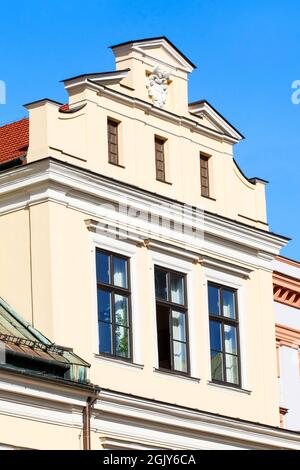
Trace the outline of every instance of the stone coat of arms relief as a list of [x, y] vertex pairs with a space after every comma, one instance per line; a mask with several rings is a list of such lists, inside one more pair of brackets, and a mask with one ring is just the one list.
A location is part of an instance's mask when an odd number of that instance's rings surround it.
[[153, 71], [148, 77], [146, 85], [148, 92], [149, 97], [151, 98], [154, 105], [162, 108], [166, 102], [168, 90], [169, 81], [170, 73], [162, 70], [157, 66]]

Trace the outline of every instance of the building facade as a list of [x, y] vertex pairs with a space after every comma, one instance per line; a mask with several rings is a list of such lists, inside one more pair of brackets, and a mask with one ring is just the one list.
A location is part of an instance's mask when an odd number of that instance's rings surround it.
[[281, 257], [277, 257], [273, 264], [274, 272], [273, 276], [275, 309], [276, 319], [276, 343], [278, 358], [278, 373], [280, 389], [280, 403], [281, 425], [286, 428], [300, 431], [300, 406], [299, 402], [300, 384], [300, 319], [299, 315], [300, 303], [300, 263]]
[[[66, 105], [47, 99], [25, 105], [30, 117], [0, 129], [1, 146], [0, 163], [0, 274], [1, 296], [31, 324], [56, 343], [71, 346], [90, 366], [90, 381], [99, 386], [97, 398], [88, 410], [90, 448], [261, 449], [300, 448], [300, 435], [280, 428], [273, 292], [273, 261], [289, 239], [270, 232], [266, 216], [265, 181], [258, 178], [247, 179], [233, 159], [233, 147], [244, 137], [205, 100], [188, 104], [188, 77], [195, 67], [168, 39], [163, 37], [128, 42], [112, 47], [116, 64], [116, 71], [82, 75], [62, 81], [69, 98]], [[47, 444], [51, 448], [57, 445], [55, 439]]]

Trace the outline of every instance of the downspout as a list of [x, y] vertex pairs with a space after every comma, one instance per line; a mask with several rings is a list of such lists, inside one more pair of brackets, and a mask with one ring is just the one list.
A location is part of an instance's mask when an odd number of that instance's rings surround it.
[[91, 450], [91, 431], [90, 427], [91, 417], [91, 413], [92, 407], [98, 398], [98, 392], [97, 395], [93, 396], [89, 396], [87, 399], [86, 405], [83, 409], [83, 450]]

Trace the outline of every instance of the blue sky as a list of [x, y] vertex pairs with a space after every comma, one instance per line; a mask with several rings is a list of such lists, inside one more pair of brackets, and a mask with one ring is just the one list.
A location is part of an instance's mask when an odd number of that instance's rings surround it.
[[189, 85], [190, 101], [205, 98], [246, 136], [246, 140], [235, 147], [235, 158], [248, 177], [257, 176], [270, 181], [267, 191], [268, 214], [270, 226], [273, 231], [292, 237], [293, 241], [281, 253], [286, 256], [300, 260], [300, 218], [299, 213], [300, 191], [299, 179], [300, 175], [300, 106], [292, 103], [292, 82], [300, 79], [300, 26], [300, 0], [279, 1], [275, 0], [248, 1], [240, 0], [200, 0], [178, 1], [154, 0], [149, 1], [126, 0], [90, 0], [86, 2], [76, 0], [20, 1], [1, 3], [1, 46], [0, 79], [5, 81], [7, 88], [7, 103], [0, 106], [0, 124], [9, 122], [27, 115], [22, 104], [46, 97], [65, 102], [66, 97], [63, 87], [59, 80], [86, 72], [95, 72], [114, 69], [113, 55], [107, 47], [112, 44], [138, 38], [165, 35], [197, 65], [197, 70], [191, 75]]

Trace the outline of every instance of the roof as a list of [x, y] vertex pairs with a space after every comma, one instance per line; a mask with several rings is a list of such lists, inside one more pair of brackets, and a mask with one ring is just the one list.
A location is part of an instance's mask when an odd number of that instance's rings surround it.
[[79, 383], [88, 383], [87, 374], [89, 364], [77, 356], [72, 349], [59, 346], [52, 342], [15, 312], [1, 297], [0, 300], [0, 340], [4, 345], [5, 358], [1, 360], [1, 368], [12, 368], [16, 371], [33, 373], [50, 378], [58, 378]]
[[25, 155], [28, 148], [29, 142], [29, 118], [24, 118], [20, 120], [0, 127], [0, 164], [21, 157]]
[[[29, 144], [29, 118], [23, 118], [23, 119], [1, 126], [0, 127], [0, 166], [8, 162], [12, 162], [25, 156], [27, 152]], [[61, 106], [61, 102], [56, 104], [60, 104], [60, 111], [66, 111], [69, 109], [69, 105], [67, 104], [62, 105]]]
[[122, 46], [129, 45], [136, 43], [147, 43], [147, 42], [163, 40], [165, 41], [187, 62], [195, 69], [196, 69], [196, 65], [187, 58], [166, 36], [159, 36], [157, 37], [143, 38], [141, 39], [131, 40], [114, 45], [110, 46], [112, 50]]

